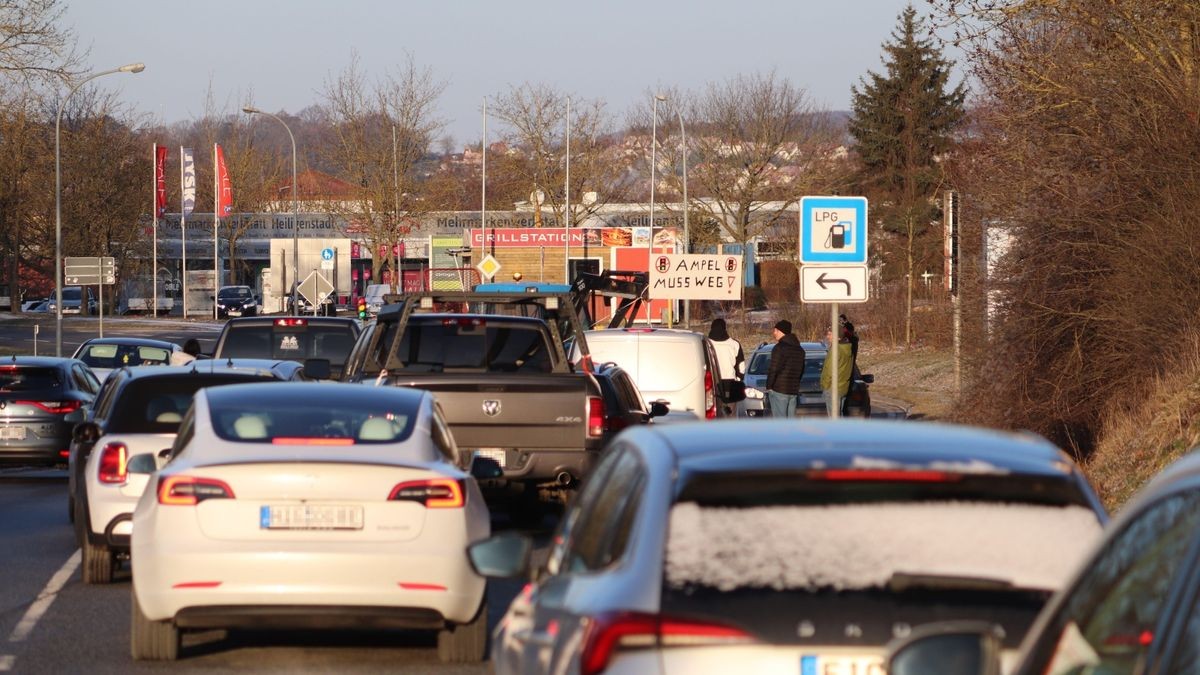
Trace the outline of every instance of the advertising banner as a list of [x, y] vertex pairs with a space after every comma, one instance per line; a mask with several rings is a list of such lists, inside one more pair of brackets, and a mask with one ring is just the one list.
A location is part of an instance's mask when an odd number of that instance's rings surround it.
[[194, 209], [196, 194], [196, 177], [192, 149], [181, 147], [181, 167], [182, 171], [181, 186], [182, 201], [181, 210], [184, 216], [190, 215]]

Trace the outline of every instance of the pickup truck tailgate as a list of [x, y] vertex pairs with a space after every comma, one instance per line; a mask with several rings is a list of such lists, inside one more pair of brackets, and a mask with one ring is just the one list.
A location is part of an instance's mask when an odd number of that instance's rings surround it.
[[587, 411], [586, 406], [590, 380], [586, 374], [523, 374], [511, 376], [499, 373], [440, 373], [428, 378], [418, 375], [397, 375], [390, 384], [424, 389], [435, 393], [459, 448], [469, 449], [482, 447], [515, 448], [525, 450], [552, 449], [582, 449], [586, 436]]

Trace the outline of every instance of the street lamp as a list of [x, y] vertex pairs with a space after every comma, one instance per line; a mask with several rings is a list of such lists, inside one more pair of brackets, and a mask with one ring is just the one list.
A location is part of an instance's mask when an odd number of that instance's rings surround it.
[[651, 155], [650, 190], [650, 241], [648, 245], [648, 266], [652, 255], [654, 236], [655, 183], [656, 155], [656, 141], [657, 107], [660, 101], [664, 102], [667, 100], [666, 96], [657, 93], [654, 97], [652, 109], [652, 132]]
[[288, 125], [277, 115], [264, 111], [252, 106], [245, 106], [242, 111], [248, 114], [260, 114], [268, 116], [279, 122], [285, 129], [289, 135], [292, 148], [292, 176], [293, 250], [293, 277], [292, 300], [292, 314], [299, 316], [298, 303], [299, 270], [298, 255], [298, 210], [296, 158], [296, 146], [294, 136]]
[[[56, 219], [55, 232], [56, 236], [55, 255], [56, 337], [56, 357], [62, 357], [62, 312], [63, 308], [62, 287], [62, 238], [61, 215], [61, 163], [60, 159], [61, 119], [66, 103], [76, 91], [88, 82], [105, 75], [125, 72], [138, 74], [144, 70], [144, 64], [139, 62], [122, 66], [118, 68], [91, 74], [72, 86], [66, 95], [60, 100], [56, 118], [55, 156], [56, 181], [55, 186], [56, 208]], [[81, 308], [87, 308], [86, 298], [81, 295]]]
[[[687, 186], [687, 156], [688, 152], [687, 139], [681, 112], [677, 106], [675, 110], [679, 122], [681, 133], [682, 159], [682, 189], [684, 225], [684, 254], [690, 253], [690, 238], [688, 212], [689, 206]], [[684, 300], [684, 324], [690, 328], [690, 303]]]

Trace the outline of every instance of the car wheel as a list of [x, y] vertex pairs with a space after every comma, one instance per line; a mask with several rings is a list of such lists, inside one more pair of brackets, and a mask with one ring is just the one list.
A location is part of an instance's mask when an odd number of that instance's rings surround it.
[[171, 620], [153, 621], [147, 618], [142, 611], [135, 590], [131, 592], [131, 616], [130, 647], [131, 655], [134, 660], [152, 660], [173, 661], [178, 659], [181, 641], [179, 628]]
[[109, 584], [112, 580], [115, 564], [115, 557], [113, 551], [106, 546], [92, 544], [86, 534], [81, 542], [82, 556], [82, 574], [83, 582], [90, 585]]
[[444, 663], [473, 663], [482, 661], [486, 658], [488, 640], [487, 621], [487, 604], [484, 600], [474, 619], [470, 623], [454, 625], [441, 630], [437, 636], [438, 658]]

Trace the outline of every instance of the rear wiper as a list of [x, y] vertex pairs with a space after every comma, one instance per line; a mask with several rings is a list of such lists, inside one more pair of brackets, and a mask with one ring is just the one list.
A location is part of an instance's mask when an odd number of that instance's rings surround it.
[[1012, 590], [1016, 588], [1012, 582], [1006, 579], [960, 575], [926, 574], [918, 574], [902, 572], [894, 572], [887, 583], [888, 590], [899, 592], [917, 589], [997, 591]]

